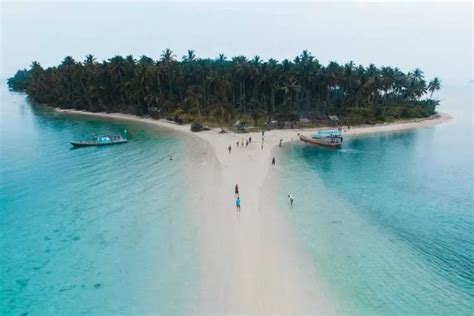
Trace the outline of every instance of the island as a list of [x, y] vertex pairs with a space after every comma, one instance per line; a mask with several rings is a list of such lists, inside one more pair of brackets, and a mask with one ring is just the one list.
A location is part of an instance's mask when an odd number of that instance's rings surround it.
[[68, 56], [57, 66], [44, 68], [35, 60], [29, 69], [19, 70], [8, 82], [10, 89], [26, 92], [32, 102], [62, 109], [72, 109], [91, 112], [122, 113], [154, 118], [164, 118], [181, 123], [207, 124], [214, 127], [234, 126], [237, 121], [241, 126], [266, 127], [306, 127], [327, 126], [335, 123], [349, 125], [374, 124], [416, 118], [426, 118], [435, 114], [439, 101], [432, 98], [434, 92], [440, 89], [442, 83], [436, 77], [429, 81], [425, 79], [422, 71], [418, 69], [405, 73], [396, 67], [370, 65], [366, 67], [352, 62], [341, 65], [335, 61], [323, 66], [307, 49], [292, 60], [286, 59], [280, 62], [272, 58], [266, 61], [258, 56], [249, 59], [244, 56], [237, 56], [229, 59], [221, 53], [217, 58], [197, 58], [194, 51], [190, 50], [179, 61], [170, 49], [165, 49], [158, 61], [143, 55], [137, 60], [132, 56], [115, 56], [99, 63], [93, 55], [88, 55], [82, 63]]

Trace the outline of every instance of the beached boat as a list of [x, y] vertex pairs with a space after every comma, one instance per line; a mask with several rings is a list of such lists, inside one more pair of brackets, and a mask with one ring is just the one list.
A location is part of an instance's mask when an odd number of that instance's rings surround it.
[[300, 140], [306, 143], [308, 143], [325, 146], [332, 147], [341, 147], [343, 140], [342, 132], [339, 130], [321, 130], [309, 137], [299, 134]]
[[100, 135], [102, 136], [97, 136], [93, 139], [91, 140], [71, 141], [71, 144], [75, 147], [101, 146], [125, 143], [127, 142], [127, 139], [123, 137], [120, 135]]

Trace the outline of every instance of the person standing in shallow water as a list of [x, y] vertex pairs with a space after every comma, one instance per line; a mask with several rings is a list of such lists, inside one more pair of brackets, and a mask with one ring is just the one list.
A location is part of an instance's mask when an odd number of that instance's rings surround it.
[[293, 204], [294, 198], [290, 193], [288, 196], [288, 198], [291, 206]]
[[275, 163], [276, 161], [274, 156], [272, 159], [272, 165], [275, 166]]
[[241, 206], [240, 206], [241, 204], [240, 197], [238, 196], [235, 203], [236, 203], [236, 210], [240, 212]]
[[239, 196], [239, 191], [238, 184], [236, 184], [235, 187], [235, 195], [238, 196]]
[[229, 153], [230, 155], [231, 151], [232, 148], [230, 144], [228, 148]]

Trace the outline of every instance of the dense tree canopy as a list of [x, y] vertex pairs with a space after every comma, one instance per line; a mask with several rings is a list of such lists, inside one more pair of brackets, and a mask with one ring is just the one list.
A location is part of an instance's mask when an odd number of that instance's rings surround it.
[[269, 120], [274, 119], [282, 120], [301, 117], [322, 118], [335, 114], [349, 122], [360, 123], [405, 117], [423, 117], [433, 114], [438, 101], [432, 99], [433, 93], [441, 88], [438, 77], [427, 83], [420, 69], [405, 73], [397, 68], [356, 65], [352, 62], [342, 65], [332, 62], [324, 66], [306, 50], [291, 61], [286, 59], [280, 62], [274, 59], [263, 61], [258, 55], [250, 60], [243, 56], [237, 56], [229, 59], [221, 53], [216, 59], [200, 59], [191, 49], [179, 62], [171, 50], [167, 49], [162, 52], [160, 60], [156, 61], [144, 55], [137, 60], [131, 56], [116, 56], [99, 63], [94, 56], [88, 55], [82, 63], [68, 56], [58, 66], [45, 69], [37, 62], [33, 62], [29, 70], [20, 70], [7, 82], [12, 89], [25, 91], [34, 102], [62, 108], [71, 108], [92, 111], [121, 112], [142, 115], [212, 119], [221, 122], [227, 122], [240, 117]]

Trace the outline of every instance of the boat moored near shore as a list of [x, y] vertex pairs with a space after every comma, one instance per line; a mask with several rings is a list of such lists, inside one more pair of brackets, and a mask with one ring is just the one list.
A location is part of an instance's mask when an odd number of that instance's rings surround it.
[[299, 134], [298, 135], [301, 141], [308, 143], [330, 147], [338, 148], [342, 146], [343, 138], [341, 130], [337, 129], [338, 130], [321, 130], [309, 137]]
[[100, 135], [102, 136], [97, 136], [93, 139], [89, 140], [71, 141], [71, 144], [75, 147], [81, 147], [100, 146], [118, 144], [126, 143], [127, 141], [128, 140], [120, 135]]

